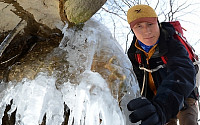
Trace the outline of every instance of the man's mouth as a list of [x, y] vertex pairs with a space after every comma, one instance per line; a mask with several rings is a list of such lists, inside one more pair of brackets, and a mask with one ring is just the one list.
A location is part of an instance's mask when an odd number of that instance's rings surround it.
[[143, 38], [146, 39], [152, 39], [154, 37], [146, 37], [148, 38]]

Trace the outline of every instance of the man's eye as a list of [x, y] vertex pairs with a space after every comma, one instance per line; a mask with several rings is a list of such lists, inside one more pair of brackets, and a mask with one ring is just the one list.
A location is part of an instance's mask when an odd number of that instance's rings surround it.
[[149, 26], [154, 25], [152, 23], [148, 23]]

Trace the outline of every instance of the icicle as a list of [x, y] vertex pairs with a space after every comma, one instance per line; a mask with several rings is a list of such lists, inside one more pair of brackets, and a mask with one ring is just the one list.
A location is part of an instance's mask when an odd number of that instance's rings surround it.
[[87, 70], [80, 76], [81, 82], [78, 86], [75, 87], [71, 86], [70, 88], [70, 83], [65, 83], [61, 90], [63, 94], [63, 99], [68, 106], [70, 110], [70, 115], [68, 123], [68, 125], [109, 125], [113, 124], [118, 125], [125, 125], [124, 119], [121, 111], [118, 105], [118, 102], [113, 97], [111, 94], [106, 82], [99, 73], [95, 73], [91, 71]]

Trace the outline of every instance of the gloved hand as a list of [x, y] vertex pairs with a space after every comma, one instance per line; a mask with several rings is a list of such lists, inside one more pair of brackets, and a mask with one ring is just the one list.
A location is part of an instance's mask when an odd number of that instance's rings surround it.
[[141, 120], [141, 125], [164, 125], [166, 121], [162, 111], [159, 105], [155, 104], [154, 104], [144, 97], [139, 97], [141, 98], [134, 99], [130, 101], [127, 105], [127, 107], [129, 111], [133, 111], [129, 116], [130, 121], [133, 123], [135, 123]]

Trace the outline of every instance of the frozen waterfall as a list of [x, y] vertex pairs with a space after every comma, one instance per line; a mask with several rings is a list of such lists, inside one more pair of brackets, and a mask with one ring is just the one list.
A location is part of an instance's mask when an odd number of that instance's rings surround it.
[[14, 80], [7, 83], [1, 82], [0, 87], [0, 124], [2, 124], [2, 120], [7, 105], [11, 105], [11, 107], [7, 113], [9, 117], [10, 115], [15, 112], [15, 125], [38, 125], [42, 123], [45, 116], [45, 125], [62, 125], [67, 116], [65, 115], [66, 111], [69, 114], [67, 124], [70, 125], [128, 125], [126, 105], [129, 100], [139, 95], [139, 89], [134, 74], [131, 70], [131, 64], [120, 46], [106, 27], [94, 20], [89, 20], [82, 29], [66, 29], [67, 26], [63, 28], [63, 32], [64, 36], [59, 46], [51, 53], [46, 58], [47, 62], [51, 62], [47, 60], [57, 55], [62, 54], [60, 63], [63, 62], [62, 66], [66, 68], [54, 68], [51, 73], [47, 72], [46, 67], [42, 67], [33, 80], [24, 77], [20, 82]]

